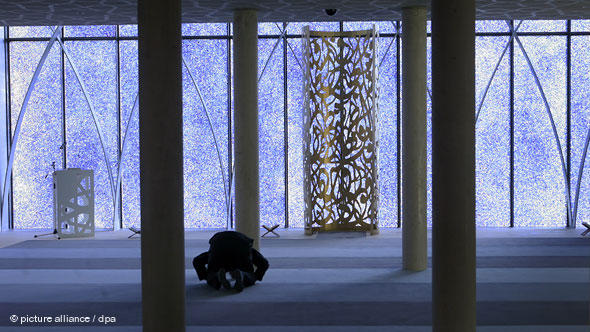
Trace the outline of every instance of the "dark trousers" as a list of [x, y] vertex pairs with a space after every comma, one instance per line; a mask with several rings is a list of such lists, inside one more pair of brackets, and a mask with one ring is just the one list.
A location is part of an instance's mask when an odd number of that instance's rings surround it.
[[[209, 259], [209, 252], [204, 252], [193, 259], [193, 265], [200, 281], [205, 279], [209, 285], [214, 288], [219, 289], [221, 285], [221, 281], [218, 272], [221, 268], [225, 268], [226, 272], [238, 269], [231, 266], [224, 266], [223, 262], [216, 262], [216, 264], [210, 264]], [[268, 262], [256, 249], [252, 249], [252, 264], [256, 267], [256, 271], [249, 271], [245, 268], [239, 269], [242, 273], [244, 286], [247, 287], [255, 284], [256, 280], [262, 280], [263, 277], [269, 266]]]
[[[206, 281], [208, 285], [216, 289], [220, 289], [221, 287], [221, 282], [220, 277], [218, 271], [217, 272], [209, 271], [211, 272], [207, 272], [207, 274]], [[243, 271], [239, 270], [242, 272], [243, 282], [244, 287], [247, 287], [255, 284], [256, 280], [254, 273], [250, 272]]]

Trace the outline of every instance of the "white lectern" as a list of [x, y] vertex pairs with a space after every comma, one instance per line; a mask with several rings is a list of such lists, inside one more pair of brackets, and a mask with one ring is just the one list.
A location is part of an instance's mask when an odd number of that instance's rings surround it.
[[78, 168], [69, 168], [62, 170], [58, 170], [53, 173], [54, 220], [54, 227], [57, 233], [60, 238], [84, 237], [93, 237], [95, 229], [94, 220], [94, 177], [93, 170], [86, 170]]

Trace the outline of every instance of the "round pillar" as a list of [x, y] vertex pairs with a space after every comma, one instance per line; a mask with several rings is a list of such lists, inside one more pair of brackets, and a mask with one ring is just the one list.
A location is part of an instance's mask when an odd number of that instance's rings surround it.
[[427, 241], [426, 168], [426, 83], [426, 7], [407, 7], [402, 9], [402, 153], [402, 237], [403, 269], [413, 271], [421, 271], [427, 269]]
[[259, 214], [259, 170], [258, 115], [258, 70], [258, 35], [257, 14], [255, 10], [245, 9], [235, 11], [233, 20], [234, 62], [234, 121], [235, 195], [235, 218], [236, 230], [254, 239], [254, 248], [259, 248], [260, 227]]

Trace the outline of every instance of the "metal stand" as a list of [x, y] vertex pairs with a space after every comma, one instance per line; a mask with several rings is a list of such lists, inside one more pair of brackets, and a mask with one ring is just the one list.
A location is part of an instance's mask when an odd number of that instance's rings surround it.
[[138, 229], [132, 226], [132, 227], [127, 228], [134, 233], [129, 236], [128, 237], [128, 238], [132, 238], [132, 237], [141, 233], [141, 229]]
[[278, 228], [280, 226], [277, 224], [271, 227], [264, 225], [261, 226], [267, 231], [260, 237], [266, 237], [264, 236], [270, 233], [274, 234], [276, 237], [280, 237], [280, 235], [274, 231], [274, 230]]
[[[58, 233], [57, 229], [54, 229], [53, 232], [49, 233], [42, 234], [38, 234], [34, 235], [34, 238], [38, 238], [39, 237], [53, 235], [58, 234]], [[59, 240], [62, 238], [58, 235], [57, 238]]]

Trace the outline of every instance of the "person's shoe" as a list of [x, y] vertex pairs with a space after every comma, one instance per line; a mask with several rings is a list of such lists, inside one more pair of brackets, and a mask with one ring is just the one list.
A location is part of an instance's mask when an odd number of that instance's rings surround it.
[[231, 289], [230, 283], [229, 282], [226, 278], [226, 273], [225, 269], [221, 268], [218, 272], [218, 277], [222, 286], [226, 289]]
[[230, 272], [230, 274], [235, 281], [234, 289], [239, 292], [243, 291], [244, 288], [242, 271], [238, 270], [234, 270]]

